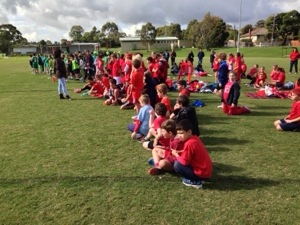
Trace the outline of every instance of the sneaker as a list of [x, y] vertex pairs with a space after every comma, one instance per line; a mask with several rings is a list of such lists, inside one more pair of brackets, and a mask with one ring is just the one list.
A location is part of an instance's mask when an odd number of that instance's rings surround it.
[[162, 172], [162, 170], [155, 167], [153, 167], [149, 169], [148, 172], [149, 175], [160, 175]]
[[139, 140], [140, 143], [149, 142], [151, 140], [145, 137]]
[[71, 100], [72, 100], [70, 96], [68, 95], [66, 95], [66, 99]]
[[153, 158], [149, 158], [147, 162], [148, 162], [148, 164], [154, 167], [154, 162]]
[[143, 135], [141, 133], [137, 133], [136, 136], [136, 138], [139, 142], [142, 138], [143, 140]]
[[188, 179], [184, 178], [183, 177], [182, 182], [183, 184], [187, 186], [193, 187], [199, 189], [203, 187], [203, 183], [205, 182], [201, 181], [192, 181]]

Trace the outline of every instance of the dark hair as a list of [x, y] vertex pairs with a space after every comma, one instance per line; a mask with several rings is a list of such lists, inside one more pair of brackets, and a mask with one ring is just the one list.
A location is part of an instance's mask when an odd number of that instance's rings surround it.
[[189, 100], [188, 96], [184, 95], [179, 95], [181, 96], [178, 96], [176, 100], [178, 104], [183, 105], [181, 106], [185, 107], [189, 105]]
[[160, 102], [156, 104], [155, 107], [155, 112], [156, 114], [161, 116], [165, 116], [167, 112], [167, 108], [166, 105]]
[[116, 86], [116, 80], [112, 78], [108, 81], [112, 84], [115, 84]]
[[61, 53], [62, 53], [60, 49], [58, 49], [54, 51], [54, 58], [60, 58], [61, 57]]
[[193, 131], [193, 126], [190, 120], [186, 119], [182, 119], [184, 120], [179, 121], [176, 126], [176, 130], [179, 131], [186, 131], [186, 132], [190, 130]]
[[168, 132], [173, 132], [171, 133], [175, 136], [177, 134], [176, 127], [176, 122], [174, 120], [168, 119], [169, 120], [165, 120], [161, 125], [161, 128], [167, 131]]
[[180, 80], [176, 83], [185, 87], [187, 86], [187, 82], [184, 80]]
[[132, 63], [133, 67], [137, 69], [140, 68], [141, 64], [141, 61], [137, 59], [134, 59]]
[[149, 62], [153, 62], [153, 58], [150, 56], [148, 57], [147, 58], [147, 59]]

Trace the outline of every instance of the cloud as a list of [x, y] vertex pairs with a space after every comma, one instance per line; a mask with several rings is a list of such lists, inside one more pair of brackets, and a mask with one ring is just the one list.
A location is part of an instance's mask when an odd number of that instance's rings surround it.
[[254, 25], [259, 20], [264, 19], [276, 13], [289, 11], [300, 7], [300, 0], [288, 0], [282, 1], [274, 0], [229, 0], [225, 1], [215, 0], [206, 1], [190, 0], [186, 2], [173, 0], [128, 0], [124, 1], [114, 0], [108, 0], [104, 1], [94, 0], [85, 1], [79, 0], [53, 0], [49, 1], [41, 0], [0, 0], [1, 7], [0, 12], [0, 23], [12, 23], [29, 41], [38, 41], [43, 40], [59, 41], [63, 38], [69, 39], [68, 34], [73, 25], [81, 25], [85, 31], [90, 31], [94, 25], [99, 29], [107, 22], [113, 22], [117, 24], [120, 31], [133, 35], [136, 29], [140, 29], [143, 24], [150, 22], [156, 27], [172, 23], [179, 23], [183, 28], [193, 19], [202, 20], [205, 14], [209, 12], [213, 15], [219, 16], [227, 23], [238, 25], [240, 3], [242, 2], [241, 18], [242, 26], [250, 23]]

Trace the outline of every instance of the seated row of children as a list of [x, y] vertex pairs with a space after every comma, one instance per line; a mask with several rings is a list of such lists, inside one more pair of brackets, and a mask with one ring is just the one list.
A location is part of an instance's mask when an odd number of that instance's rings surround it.
[[264, 87], [267, 85], [274, 87], [281, 88], [283, 88], [285, 81], [286, 77], [285, 74], [285, 70], [277, 65], [274, 65], [270, 74], [270, 80], [271, 81], [267, 82], [267, 75], [263, 66], [259, 68], [259, 64], [255, 64], [250, 70], [248, 74], [247, 73], [247, 77], [250, 81], [251, 82], [245, 85], [249, 87], [252, 86], [255, 88], [259, 88]]
[[166, 105], [162, 102], [156, 103], [155, 108], [150, 105], [150, 98], [146, 95], [142, 95], [139, 99], [141, 107], [137, 116], [132, 123], [128, 125], [128, 130], [131, 131], [131, 138], [140, 140], [144, 148], [152, 151], [152, 156], [148, 161], [151, 167], [148, 172], [151, 175], [157, 175], [166, 171], [171, 172], [175, 172], [182, 176], [182, 182], [186, 185], [201, 188], [204, 180], [210, 177], [212, 172], [212, 162], [202, 142], [198, 136], [200, 135], [197, 117], [195, 109], [189, 103], [189, 98], [185, 95], [180, 95], [177, 97], [173, 112], [168, 117], [168, 110]]

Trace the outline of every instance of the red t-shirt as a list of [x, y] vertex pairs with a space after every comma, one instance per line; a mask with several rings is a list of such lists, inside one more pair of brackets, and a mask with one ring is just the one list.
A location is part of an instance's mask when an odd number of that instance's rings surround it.
[[192, 167], [195, 174], [201, 178], [208, 178], [212, 176], [212, 161], [204, 145], [200, 139], [201, 138], [195, 137], [197, 136], [192, 136], [185, 141], [183, 151], [182, 153], [177, 159], [180, 163], [186, 166], [188, 165]]
[[259, 84], [260, 81], [266, 82], [267, 76], [265, 73], [258, 73], [257, 77], [256, 78], [255, 84]]
[[166, 96], [164, 96], [161, 100], [160, 102], [164, 104], [167, 108], [168, 111], [171, 112], [171, 106], [170, 99]]
[[111, 72], [112, 76], [117, 77], [121, 75], [121, 67], [119, 61], [120, 60], [115, 60], [112, 65], [112, 70]]
[[285, 80], [285, 73], [283, 72], [279, 72], [278, 77], [278, 82], [282, 84], [284, 84]]
[[141, 92], [144, 86], [144, 78], [143, 73], [144, 75], [143, 68], [141, 67], [138, 69], [134, 69], [131, 75], [131, 77], [130, 81], [132, 85], [132, 95], [135, 100], [137, 101], [141, 94]]
[[165, 116], [160, 116], [156, 117], [153, 121], [153, 128], [156, 130], [160, 128], [161, 128], [161, 124], [167, 119]]
[[299, 56], [300, 56], [299, 52], [294, 52], [294, 51], [290, 53], [290, 60], [294, 61], [298, 60]]
[[[292, 105], [291, 111], [290, 112], [288, 116], [288, 119], [292, 120], [297, 118], [300, 117], [300, 101], [294, 101]], [[300, 124], [300, 121], [296, 122]]]
[[179, 92], [179, 96], [184, 95], [188, 96], [189, 98], [190, 96], [190, 92], [185, 88], [183, 89]]

